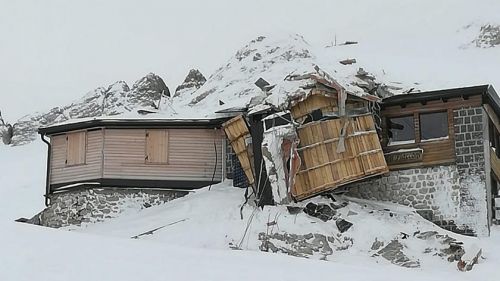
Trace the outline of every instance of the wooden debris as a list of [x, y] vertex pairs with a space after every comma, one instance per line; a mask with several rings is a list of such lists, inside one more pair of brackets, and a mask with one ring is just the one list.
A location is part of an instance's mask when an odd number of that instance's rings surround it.
[[253, 160], [250, 152], [248, 148], [248, 142], [251, 141], [251, 138], [249, 130], [243, 115], [240, 115], [224, 123], [223, 126], [225, 132], [234, 151], [237, 156], [242, 168], [244, 171], [250, 185], [254, 185], [254, 169], [252, 165]]
[[358, 44], [358, 42], [356, 41], [345, 41], [345, 42], [338, 45], [349, 45]]
[[155, 232], [159, 230], [168, 226], [169, 226], [188, 220], [186, 219], [188, 218], [184, 219], [167, 224], [145, 232], [131, 237], [133, 239], [137, 239], [142, 236], [148, 235], [152, 235]]
[[472, 245], [470, 248], [465, 251], [465, 253], [460, 259], [457, 263], [457, 266], [460, 271], [468, 271], [472, 270], [473, 266], [478, 263], [478, 261], [482, 254], [482, 249], [477, 247], [476, 245]]

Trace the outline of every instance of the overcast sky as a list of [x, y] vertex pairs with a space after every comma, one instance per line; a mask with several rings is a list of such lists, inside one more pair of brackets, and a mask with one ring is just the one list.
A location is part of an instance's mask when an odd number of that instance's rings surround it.
[[[385, 0], [382, 7], [379, 1], [304, 1], [294, 0], [272, 1], [249, 1], [225, 0], [203, 1], [127, 1], [123, 0], [101, 1], [32, 0], [28, 1], [0, 0], [0, 108], [4, 113], [5, 119], [14, 120], [35, 110], [45, 110], [53, 106], [66, 104], [98, 86], [106, 86], [118, 80], [125, 80], [131, 87], [133, 82], [148, 73], [153, 72], [161, 76], [172, 90], [181, 82], [190, 68], [198, 68], [208, 77], [210, 73], [232, 56], [236, 50], [258, 35], [273, 32], [292, 32], [302, 34], [310, 43], [325, 44], [336, 35], [344, 40], [358, 39], [364, 36], [379, 36], [376, 31], [377, 11], [396, 9], [404, 12], [399, 16], [394, 15], [394, 27], [384, 32], [395, 37], [406, 32], [398, 21], [403, 21], [407, 24], [419, 24], [419, 18], [412, 14], [412, 8], [408, 1]], [[336, 20], [335, 13], [353, 14], [349, 22]], [[360, 34], [358, 30], [366, 30], [366, 34]]]

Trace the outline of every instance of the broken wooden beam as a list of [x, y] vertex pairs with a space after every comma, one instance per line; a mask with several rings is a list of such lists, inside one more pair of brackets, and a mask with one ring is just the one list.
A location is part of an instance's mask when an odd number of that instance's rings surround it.
[[477, 245], [473, 245], [470, 247], [465, 252], [465, 253], [460, 259], [457, 263], [457, 266], [460, 271], [468, 271], [472, 270], [473, 266], [478, 263], [478, 261], [482, 254], [482, 249], [476, 246]]

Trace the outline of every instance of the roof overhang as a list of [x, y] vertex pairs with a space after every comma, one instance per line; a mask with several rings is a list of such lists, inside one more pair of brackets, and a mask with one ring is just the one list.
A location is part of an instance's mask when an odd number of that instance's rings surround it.
[[130, 129], [137, 129], [142, 128], [146, 129], [153, 128], [176, 128], [180, 129], [185, 128], [191, 129], [202, 128], [216, 128], [221, 127], [222, 123], [228, 120], [230, 117], [221, 117], [223, 118], [205, 119], [129, 119], [96, 119], [86, 120], [78, 122], [78, 121], [45, 127], [40, 127], [38, 130], [38, 134], [51, 135], [71, 131], [95, 128], [107, 128]]
[[480, 86], [475, 86], [459, 88], [446, 89], [440, 90], [398, 95], [383, 99], [382, 103], [382, 107], [402, 105], [410, 103], [425, 102], [435, 100], [445, 100], [451, 98], [462, 98], [466, 99], [471, 96], [481, 95], [483, 104], [486, 103], [492, 106], [497, 116], [500, 116], [500, 98], [496, 92], [492, 85], [478, 85]]
[[402, 105], [410, 103], [415, 103], [428, 101], [461, 97], [468, 98], [466, 97], [477, 95], [489, 95], [493, 94], [498, 98], [492, 86], [488, 85], [482, 85], [469, 87], [447, 89], [431, 91], [406, 94], [402, 94], [389, 97], [382, 100], [382, 106], [385, 107], [389, 106]]

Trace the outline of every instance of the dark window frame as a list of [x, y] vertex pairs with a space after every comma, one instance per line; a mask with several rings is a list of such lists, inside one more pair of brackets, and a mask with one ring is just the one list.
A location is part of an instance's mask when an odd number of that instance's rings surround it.
[[[422, 142], [427, 142], [440, 141], [444, 140], [449, 139], [450, 135], [449, 130], [448, 110], [438, 110], [436, 111], [428, 112], [424, 112], [418, 113], [419, 129], [420, 134], [419, 141]], [[423, 134], [424, 130], [422, 126], [424, 122], [422, 122], [422, 115], [440, 114], [438, 113], [440, 113], [444, 113], [444, 119], [446, 123], [446, 127], [444, 128], [444, 132], [447, 134], [444, 136], [435, 137], [423, 139]]]
[[[387, 131], [387, 141], [388, 139], [387, 145], [390, 146], [405, 145], [416, 144], [417, 142], [417, 136], [415, 124], [415, 118], [414, 114], [402, 114], [402, 115], [386, 117]], [[390, 128], [390, 119], [402, 118], [406, 118], [404, 117], [409, 117], [412, 119], [413, 129], [413, 139], [407, 140], [400, 140], [392, 141], [392, 139], [389, 135], [389, 131], [390, 132], [392, 128]]]

